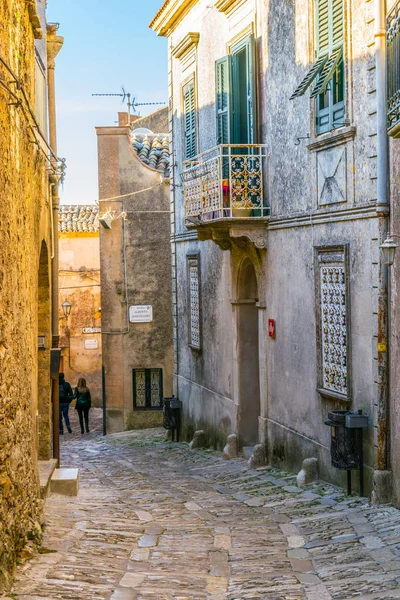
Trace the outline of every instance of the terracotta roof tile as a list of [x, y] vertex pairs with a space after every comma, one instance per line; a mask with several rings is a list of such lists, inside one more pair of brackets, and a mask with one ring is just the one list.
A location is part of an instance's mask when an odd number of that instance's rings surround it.
[[59, 210], [59, 226], [58, 228], [60, 233], [93, 233], [98, 231], [99, 226], [97, 218], [98, 214], [98, 207], [95, 203], [90, 205], [60, 205]]
[[169, 176], [170, 155], [169, 152], [169, 134], [138, 133], [134, 131], [131, 135], [131, 142], [136, 153], [142, 162], [148, 166], [161, 172], [165, 177]]

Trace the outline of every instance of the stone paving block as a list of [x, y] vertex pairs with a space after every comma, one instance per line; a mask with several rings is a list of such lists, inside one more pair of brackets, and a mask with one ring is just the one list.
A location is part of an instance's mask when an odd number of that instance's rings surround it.
[[133, 590], [126, 588], [117, 588], [112, 595], [110, 599], [111, 600], [136, 600], [137, 598], [137, 594]]
[[305, 542], [304, 538], [298, 535], [291, 535], [287, 537], [288, 543], [288, 544], [290, 548], [300, 548], [304, 546]]
[[371, 549], [376, 549], [383, 548], [385, 545], [383, 541], [377, 536], [366, 536], [361, 538], [360, 537], [360, 542], [365, 545], [366, 548]]
[[156, 546], [158, 541], [158, 537], [153, 535], [143, 535], [140, 539], [138, 543], [139, 547], [142, 548], [146, 548], [154, 546]]
[[133, 588], [137, 588], [142, 584], [146, 577], [146, 574], [128, 572], [123, 576], [119, 583], [120, 586], [124, 587]]
[[135, 510], [136, 514], [140, 521], [152, 521], [153, 519], [153, 517], [149, 512], [141, 510]]
[[295, 558], [292, 558], [290, 562], [291, 562], [292, 569], [297, 572], [308, 573], [306, 572], [313, 571], [313, 565], [311, 560], [307, 560]]

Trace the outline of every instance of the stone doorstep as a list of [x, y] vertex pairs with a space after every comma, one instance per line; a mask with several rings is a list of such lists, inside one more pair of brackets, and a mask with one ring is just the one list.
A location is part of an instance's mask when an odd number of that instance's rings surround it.
[[50, 489], [51, 493], [57, 493], [62, 495], [71, 496], [77, 496], [79, 488], [79, 469], [75, 468], [60, 468], [55, 470], [51, 478]]
[[51, 459], [49, 460], [39, 460], [38, 463], [39, 474], [40, 484], [40, 495], [41, 499], [45, 499], [48, 495], [50, 490], [50, 481], [55, 470], [57, 465], [57, 459]]

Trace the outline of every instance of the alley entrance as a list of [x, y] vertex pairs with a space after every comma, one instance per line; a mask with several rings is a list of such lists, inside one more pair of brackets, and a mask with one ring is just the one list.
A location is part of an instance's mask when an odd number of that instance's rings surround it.
[[139, 430], [103, 437], [101, 433], [101, 409], [92, 409], [93, 433], [81, 436], [72, 410], [72, 434], [62, 436], [61, 457], [63, 466], [80, 466], [81, 488], [78, 497], [50, 496], [46, 506], [46, 527], [41, 553], [18, 570], [12, 597], [21, 600], [238, 600], [246, 599], [279, 600], [347, 600], [356, 596], [360, 600], [393, 600], [400, 597], [399, 579], [400, 567], [399, 537], [400, 511], [390, 507], [374, 507], [358, 497], [347, 499], [341, 489], [319, 482], [305, 490], [295, 486], [295, 477], [271, 468], [249, 470], [244, 459], [225, 461], [220, 453], [208, 451], [190, 451], [187, 444], [164, 442], [164, 429]]
[[252, 446], [258, 442], [258, 420], [260, 413], [259, 353], [259, 336], [258, 309], [256, 305], [258, 298], [258, 290], [256, 274], [253, 264], [249, 258], [245, 258], [240, 266], [238, 284], [238, 316], [237, 320], [238, 336], [238, 362], [239, 394], [239, 436], [243, 446]]

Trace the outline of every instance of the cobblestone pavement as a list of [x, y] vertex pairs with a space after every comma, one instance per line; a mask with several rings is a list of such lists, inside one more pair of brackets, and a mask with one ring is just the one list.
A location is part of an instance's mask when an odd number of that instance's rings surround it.
[[373, 507], [364, 499], [345, 497], [343, 490], [321, 483], [302, 489], [296, 487], [293, 475], [270, 468], [249, 470], [244, 460], [225, 461], [219, 453], [208, 451], [190, 451], [186, 444], [165, 443], [163, 430], [150, 430], [100, 437], [101, 420], [97, 416], [93, 422], [95, 431], [87, 436], [63, 436], [62, 452], [64, 466], [79, 466], [81, 470], [81, 489], [76, 499], [53, 495], [47, 501], [47, 526], [40, 555], [19, 569], [12, 597], [22, 600], [57, 599], [78, 600], [226, 600], [247, 599], [290, 600], [366, 599], [392, 600], [400, 598], [400, 512], [392, 507]]

